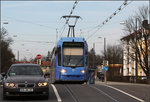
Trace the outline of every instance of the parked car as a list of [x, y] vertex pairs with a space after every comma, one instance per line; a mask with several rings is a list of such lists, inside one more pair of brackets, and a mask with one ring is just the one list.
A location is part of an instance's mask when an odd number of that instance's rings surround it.
[[46, 80], [46, 75], [44, 75], [42, 71], [40, 66], [36, 64], [13, 64], [8, 71], [5, 77], [4, 76], [3, 89], [3, 98], [5, 99], [10, 96], [45, 96], [43, 97], [48, 98], [49, 94], [49, 86], [47, 78]]

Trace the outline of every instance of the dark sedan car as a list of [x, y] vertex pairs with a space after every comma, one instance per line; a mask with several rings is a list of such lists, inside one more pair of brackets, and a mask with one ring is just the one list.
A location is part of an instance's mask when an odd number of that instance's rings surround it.
[[3, 86], [3, 95], [4, 99], [9, 96], [45, 96], [43, 97], [48, 98], [49, 94], [49, 86], [48, 81], [47, 81], [45, 76], [42, 71], [40, 66], [36, 64], [13, 64], [8, 71], [4, 79]]

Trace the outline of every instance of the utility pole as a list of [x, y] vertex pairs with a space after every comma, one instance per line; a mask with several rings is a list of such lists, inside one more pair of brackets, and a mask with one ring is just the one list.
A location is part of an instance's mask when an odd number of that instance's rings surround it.
[[[1, 42], [2, 34], [2, 32], [0, 32], [0, 72], [1, 74], [1, 65], [2, 67], [1, 62], [1, 47], [2, 43], [1, 45], [2, 40]], [[0, 27], [0, 31], [2, 30]]]
[[94, 58], [95, 54], [95, 43], [93, 43], [93, 68], [95, 68], [95, 56]]
[[57, 45], [58, 35], [58, 29], [56, 27], [56, 43]]
[[[105, 66], [106, 63], [106, 38], [104, 36], [104, 56], [103, 62], [104, 68], [106, 65]], [[104, 76], [105, 84], [107, 84], [107, 71], [104, 71]], [[103, 37], [97, 37], [99, 38], [103, 38]]]
[[[106, 65], [105, 66], [106, 62], [105, 64], [106, 61], [106, 38], [104, 36], [104, 68]], [[105, 84], [107, 84], [107, 71], [105, 71], [105, 79], [104, 77], [105, 81]]]
[[19, 49], [18, 51], [18, 63], [19, 61]]

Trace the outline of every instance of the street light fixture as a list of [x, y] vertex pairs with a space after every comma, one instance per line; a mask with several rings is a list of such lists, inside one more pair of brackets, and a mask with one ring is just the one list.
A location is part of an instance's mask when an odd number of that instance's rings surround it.
[[123, 21], [121, 21], [120, 24], [125, 24], [125, 22]]

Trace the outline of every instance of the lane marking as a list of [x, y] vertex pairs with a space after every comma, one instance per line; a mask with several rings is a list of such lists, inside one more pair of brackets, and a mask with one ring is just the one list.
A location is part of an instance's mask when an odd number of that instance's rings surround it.
[[109, 95], [98, 88], [93, 86], [89, 86], [97, 90], [108, 97], [116, 102], [120, 102], [118, 101]]
[[135, 99], [141, 102], [145, 102], [145, 101], [139, 98], [132, 95], [121, 90], [114, 87], [107, 85], [103, 85], [113, 89], [118, 91], [122, 93]]
[[62, 101], [59, 94], [58, 93], [57, 89], [56, 88], [52, 83], [51, 85], [54, 91], [57, 98], [57, 100], [58, 102], [62, 102]]

